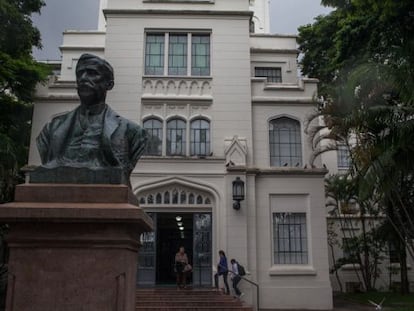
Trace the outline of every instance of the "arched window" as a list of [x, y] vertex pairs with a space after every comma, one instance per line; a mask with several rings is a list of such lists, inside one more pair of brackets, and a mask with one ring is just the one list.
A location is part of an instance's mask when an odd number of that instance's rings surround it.
[[161, 193], [157, 193], [156, 196], [156, 202], [157, 204], [161, 204], [162, 202], [162, 197]]
[[186, 124], [183, 120], [179, 119], [171, 119], [167, 124], [167, 155], [185, 155], [186, 151]]
[[162, 151], [162, 123], [161, 121], [157, 119], [151, 118], [152, 119], [147, 119], [143, 124], [144, 129], [147, 131], [149, 137], [147, 145], [145, 152], [145, 155], [161, 155]]
[[270, 166], [284, 167], [282, 166], [293, 167], [298, 167], [302, 165], [302, 151], [301, 140], [300, 123], [297, 121], [287, 117], [282, 117], [270, 121], [269, 128]]
[[196, 119], [191, 122], [191, 130], [190, 149], [191, 155], [201, 155], [205, 156], [210, 154], [210, 125], [209, 121], [202, 119]]

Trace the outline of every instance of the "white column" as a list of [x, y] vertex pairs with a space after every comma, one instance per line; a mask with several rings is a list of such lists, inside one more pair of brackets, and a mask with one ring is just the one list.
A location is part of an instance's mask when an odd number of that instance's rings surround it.
[[109, 0], [100, 0], [99, 11], [98, 26], [98, 30], [101, 31], [105, 31], [106, 29], [106, 21], [103, 12], [103, 10], [107, 8], [107, 1]]

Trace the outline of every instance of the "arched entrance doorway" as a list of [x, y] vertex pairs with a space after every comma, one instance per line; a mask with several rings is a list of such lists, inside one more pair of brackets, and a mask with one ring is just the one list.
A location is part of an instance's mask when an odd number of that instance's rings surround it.
[[187, 281], [196, 287], [211, 286], [212, 282], [212, 233], [213, 223], [212, 210], [214, 197], [208, 192], [181, 185], [172, 185], [154, 188], [138, 192], [137, 196], [141, 206], [150, 216], [154, 222], [154, 232], [144, 233], [141, 237], [142, 246], [139, 257], [137, 282], [138, 286], [175, 285], [174, 261], [175, 254], [180, 246], [184, 246], [190, 262], [194, 269]]

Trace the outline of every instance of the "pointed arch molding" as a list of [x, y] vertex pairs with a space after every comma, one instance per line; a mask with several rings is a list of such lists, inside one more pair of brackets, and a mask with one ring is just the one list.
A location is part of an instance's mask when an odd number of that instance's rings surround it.
[[134, 194], [136, 195], [141, 205], [150, 206], [195, 206], [211, 207], [213, 204], [218, 202], [219, 196], [217, 191], [213, 186], [197, 182], [193, 180], [179, 177], [171, 177], [162, 179], [138, 186], [133, 189]]

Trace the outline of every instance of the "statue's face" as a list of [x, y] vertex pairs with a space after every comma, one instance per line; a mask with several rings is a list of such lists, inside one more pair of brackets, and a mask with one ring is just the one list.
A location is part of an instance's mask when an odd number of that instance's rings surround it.
[[111, 88], [113, 84], [108, 78], [105, 71], [97, 61], [91, 59], [77, 66], [76, 74], [78, 94], [82, 101], [88, 105], [98, 104], [101, 100], [105, 98], [106, 92]]

